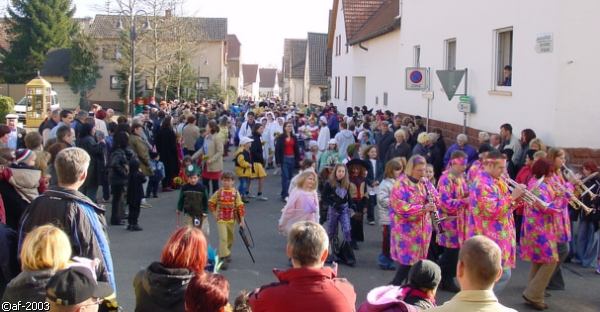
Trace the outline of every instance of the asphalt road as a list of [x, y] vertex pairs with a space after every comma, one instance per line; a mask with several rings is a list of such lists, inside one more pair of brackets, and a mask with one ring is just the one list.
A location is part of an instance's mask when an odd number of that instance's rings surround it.
[[[287, 269], [288, 263], [285, 253], [285, 238], [278, 233], [276, 226], [283, 204], [279, 199], [280, 177], [271, 175], [270, 170], [265, 186], [268, 202], [252, 201], [247, 206], [247, 220], [252, 230], [256, 246], [253, 252], [257, 263], [252, 263], [243, 244], [236, 234], [232, 255], [232, 262], [228, 270], [222, 272], [228, 279], [231, 289], [230, 297], [232, 302], [239, 292], [244, 289], [251, 290], [263, 285], [276, 281], [272, 272], [273, 268]], [[135, 297], [132, 282], [136, 273], [158, 259], [163, 245], [172, 231], [176, 228], [176, 219], [175, 210], [178, 192], [159, 193], [159, 199], [148, 199], [154, 208], [142, 209], [140, 223], [144, 230], [140, 232], [129, 232], [123, 227], [110, 226], [109, 233], [113, 257], [116, 269], [117, 289], [119, 301], [126, 311], [133, 311], [135, 306]], [[575, 265], [567, 264], [564, 271], [567, 287], [566, 291], [552, 291], [546, 302], [550, 307], [549, 311], [600, 312], [600, 275], [595, 275], [592, 269], [584, 269]], [[365, 225], [365, 242], [360, 245], [360, 250], [355, 253], [358, 261], [356, 267], [339, 266], [338, 274], [352, 282], [356, 291], [358, 304], [364, 300], [369, 290], [377, 286], [386, 284], [392, 279], [394, 272], [377, 269], [376, 260], [380, 246], [380, 227]], [[500, 302], [519, 311], [530, 311], [521, 298], [521, 294], [526, 285], [529, 263], [519, 262], [505, 291], [499, 295]], [[213, 247], [219, 245], [214, 220], [211, 220], [211, 233], [209, 239]], [[452, 294], [440, 290], [436, 299], [440, 305], [451, 298]], [[230, 169], [234, 166], [232, 160], [226, 159], [225, 166]], [[256, 184], [252, 184], [251, 191], [256, 192]]]

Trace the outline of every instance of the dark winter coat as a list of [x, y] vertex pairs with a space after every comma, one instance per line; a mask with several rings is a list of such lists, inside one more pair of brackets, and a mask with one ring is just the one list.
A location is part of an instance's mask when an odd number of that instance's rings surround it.
[[252, 137], [253, 141], [250, 147], [250, 151], [252, 163], [259, 163], [264, 164], [263, 149], [263, 147], [261, 139], [261, 135], [255, 132], [254, 132]]
[[383, 136], [379, 133], [376, 137], [377, 147], [378, 145], [379, 159], [382, 161], [387, 162], [386, 155], [387, 157], [388, 152], [393, 146], [395, 142], [394, 134], [390, 131], [387, 131]]
[[77, 140], [77, 146], [85, 150], [89, 154], [90, 158], [90, 163], [88, 168], [86, 181], [82, 187], [83, 189], [87, 186], [96, 186], [100, 184], [100, 179], [101, 175], [99, 172], [102, 166], [98, 164], [104, 162], [104, 153], [103, 146], [96, 142], [95, 138], [89, 134], [88, 136], [82, 137]]
[[104, 257], [92, 227], [93, 223], [87, 216], [80, 203], [84, 203], [88, 206], [93, 208], [100, 224], [104, 236], [108, 239], [104, 208], [94, 203], [82, 193], [60, 187], [56, 187], [50, 189], [38, 197], [32, 202], [24, 213], [22, 218], [20, 235], [23, 237], [28, 233], [38, 226], [44, 225], [50, 223], [62, 229], [66, 234], [70, 240], [73, 251], [73, 256], [78, 256], [93, 259], [97, 258], [101, 260], [100, 264], [97, 270], [98, 281], [109, 282], [109, 276], [103, 261]]
[[396, 157], [403, 157], [407, 160], [411, 157], [412, 153], [412, 151], [411, 147], [408, 143], [404, 142], [399, 145], [395, 142], [389, 149], [386, 156], [386, 163], [390, 160]]
[[172, 128], [161, 127], [158, 132], [155, 138], [156, 147], [162, 161], [165, 167], [165, 179], [170, 182], [178, 173], [179, 169], [178, 167], [179, 165], [178, 155], [175, 151], [177, 146], [176, 135]]
[[137, 157], [132, 157], [129, 163], [129, 167], [130, 171], [127, 192], [127, 201], [128, 205], [133, 206], [139, 206], [144, 196], [143, 184], [146, 182], [146, 178], [144, 174], [140, 170], [140, 163]]
[[128, 185], [130, 168], [129, 169], [130, 162], [135, 156], [133, 152], [129, 149], [119, 149], [121, 148], [115, 150], [111, 153], [110, 162], [109, 180], [112, 185], [119, 186], [123, 186]]
[[4, 224], [0, 223], [0, 250], [3, 250], [0, 253], [0, 297], [2, 297], [6, 286], [20, 271], [17, 255], [18, 251], [18, 240], [17, 233]]
[[186, 289], [194, 273], [187, 269], [183, 268], [168, 268], [164, 266], [159, 262], [154, 262], [146, 269], [139, 272], [135, 277], [133, 283], [136, 299], [136, 303], [135, 312], [175, 312], [184, 311], [184, 298]]

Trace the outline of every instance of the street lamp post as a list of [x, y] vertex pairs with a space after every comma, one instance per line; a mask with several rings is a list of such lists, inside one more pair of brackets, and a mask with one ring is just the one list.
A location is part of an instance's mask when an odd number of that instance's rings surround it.
[[[152, 30], [152, 28], [148, 19], [148, 13], [144, 10], [140, 9], [135, 12], [135, 14], [132, 14], [130, 20], [130, 31], [129, 35], [131, 50], [131, 71], [130, 76], [131, 81], [130, 85], [131, 91], [131, 101], [129, 105], [129, 109], [132, 117], [134, 117], [136, 93], [136, 84], [135, 61], [135, 43], [137, 39], [138, 34], [136, 28], [136, 23], [135, 21], [137, 16], [144, 16], [146, 20], [142, 29], [147, 31]], [[117, 28], [123, 30], [123, 24], [120, 18], [117, 25]]]

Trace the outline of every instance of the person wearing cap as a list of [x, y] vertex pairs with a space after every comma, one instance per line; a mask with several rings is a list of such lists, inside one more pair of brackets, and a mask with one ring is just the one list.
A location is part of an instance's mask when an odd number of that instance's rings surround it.
[[15, 157], [14, 161], [8, 168], [4, 168], [0, 178], [0, 192], [6, 208], [7, 225], [16, 230], [18, 230], [19, 221], [27, 206], [46, 189], [45, 179], [42, 175], [40, 170], [34, 167], [36, 159], [36, 154], [32, 151], [28, 149], [18, 149], [15, 153]]
[[420, 260], [412, 266], [409, 272], [408, 283], [402, 286], [395, 286], [391, 285], [378, 287], [370, 291], [367, 296], [366, 301], [359, 307], [358, 312], [397, 311], [416, 312], [435, 307], [436, 305], [435, 297], [438, 286], [441, 280], [441, 271], [439, 266], [435, 263], [429, 260]]
[[508, 308], [499, 303], [498, 299], [495, 295], [493, 289], [495, 283], [499, 280], [502, 275], [501, 252], [500, 247], [492, 240], [484, 236], [479, 235], [466, 240], [462, 246], [459, 253], [459, 259], [457, 267], [457, 278], [461, 291], [457, 294], [449, 301], [440, 306], [427, 310], [427, 312], [457, 312], [470, 311], [493, 312], [516, 312], [516, 310]]
[[330, 131], [327, 124], [328, 124], [327, 119], [325, 116], [320, 116], [319, 119], [320, 128], [319, 133], [317, 140], [317, 141], [319, 152], [320, 155], [328, 149], [328, 142], [331, 140]]
[[208, 210], [208, 197], [206, 189], [202, 183], [200, 183], [200, 170], [197, 166], [190, 164], [184, 169], [187, 177], [187, 183], [183, 185], [180, 191], [177, 207], [177, 214], [184, 213], [184, 224], [190, 226], [195, 226], [200, 228], [208, 226], [207, 214]]
[[248, 197], [250, 179], [252, 176], [252, 172], [253, 168], [251, 158], [250, 147], [253, 139], [246, 137], [242, 137], [240, 140], [239, 147], [234, 156], [235, 169], [235, 173], [238, 177], [239, 181], [239, 185], [238, 189], [242, 197], [242, 199], [246, 204], [248, 201], [247, 195]]
[[98, 282], [90, 269], [82, 266], [74, 266], [58, 272], [48, 281], [46, 288], [46, 298], [49, 305], [49, 311], [56, 312], [97, 311], [104, 298], [109, 296], [114, 292], [109, 284], [104, 282]]
[[21, 148], [25, 148], [25, 144], [24, 139], [26, 134], [26, 130], [22, 128], [17, 126], [18, 118], [18, 114], [7, 114], [6, 117], [6, 122], [11, 131], [9, 135], [8, 147], [14, 150]]
[[338, 163], [339, 163], [339, 154], [337, 148], [337, 141], [333, 138], [328, 141], [328, 149], [320, 155], [317, 168], [319, 173], [327, 167], [332, 167]]

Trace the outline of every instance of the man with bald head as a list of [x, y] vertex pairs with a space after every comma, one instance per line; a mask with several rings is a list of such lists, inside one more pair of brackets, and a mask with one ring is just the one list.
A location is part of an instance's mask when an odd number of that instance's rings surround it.
[[499, 280], [503, 273], [501, 261], [501, 251], [498, 245], [490, 239], [481, 235], [477, 235], [465, 241], [460, 250], [456, 277], [462, 290], [449, 301], [440, 306], [425, 311], [432, 312], [456, 312], [469, 311], [492, 312], [516, 312], [516, 310], [508, 308], [499, 303], [493, 291], [494, 284]]

